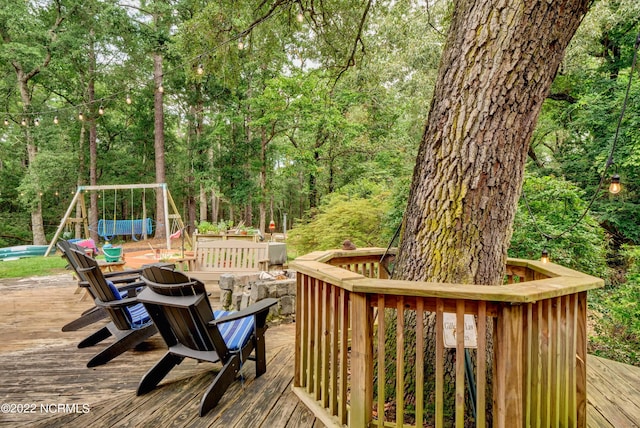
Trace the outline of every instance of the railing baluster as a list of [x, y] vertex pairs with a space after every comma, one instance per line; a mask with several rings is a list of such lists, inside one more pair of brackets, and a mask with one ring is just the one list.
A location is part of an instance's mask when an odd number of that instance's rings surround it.
[[444, 304], [443, 300], [438, 298], [436, 301], [436, 345], [435, 368], [435, 420], [436, 428], [442, 428], [444, 425], [444, 344], [443, 314], [444, 310]]
[[405, 375], [404, 370], [404, 337], [405, 325], [404, 302], [404, 296], [399, 296], [397, 302], [396, 311], [397, 309], [396, 338], [396, 427], [402, 428], [404, 423], [404, 379]]
[[384, 427], [385, 417], [385, 404], [386, 400], [385, 391], [386, 379], [385, 372], [386, 374], [385, 343], [386, 339], [385, 334], [386, 329], [385, 310], [385, 296], [382, 294], [378, 294], [378, 328], [377, 336], [378, 340], [377, 353], [377, 359], [378, 367], [377, 374], [378, 380], [377, 391], [378, 395], [377, 399], [378, 427]]
[[336, 286], [331, 285], [330, 296], [331, 304], [329, 305], [331, 322], [330, 321], [331, 333], [330, 335], [331, 339], [330, 351], [331, 355], [330, 360], [330, 371], [331, 371], [329, 388], [330, 392], [329, 409], [331, 415], [335, 417], [338, 413], [338, 391], [337, 382], [339, 375], [338, 356], [339, 346], [339, 315], [340, 317], [338, 290]]
[[339, 291], [339, 305], [340, 355], [339, 398], [338, 419], [342, 424], [346, 424], [348, 416], [347, 411], [347, 402], [346, 400], [348, 388], [348, 341], [350, 321], [349, 315], [350, 313], [348, 301], [349, 296], [347, 291], [341, 288]]
[[464, 300], [457, 300], [456, 305], [456, 328], [455, 332], [456, 342], [456, 349], [455, 368], [456, 372], [455, 377], [455, 410], [456, 428], [464, 428], [464, 412], [465, 382], [465, 339], [464, 310]]
[[424, 337], [424, 301], [422, 298], [418, 298], [416, 304], [416, 351], [415, 362], [416, 366], [415, 370], [416, 374], [416, 402], [415, 404], [416, 412], [415, 416], [416, 420], [416, 426], [419, 427], [423, 426], [424, 412], [424, 360], [425, 356]]
[[477, 326], [478, 341], [477, 354], [477, 379], [476, 386], [477, 390], [476, 419], [476, 426], [479, 428], [485, 428], [486, 424], [486, 385], [487, 347], [487, 319], [486, 302], [480, 301], [478, 303]]

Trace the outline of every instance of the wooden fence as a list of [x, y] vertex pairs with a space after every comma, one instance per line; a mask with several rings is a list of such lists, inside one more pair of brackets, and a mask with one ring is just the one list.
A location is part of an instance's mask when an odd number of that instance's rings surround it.
[[[290, 264], [297, 272], [296, 359], [293, 391], [326, 426], [379, 427], [468, 426], [470, 420], [478, 427], [586, 427], [586, 294], [588, 290], [603, 286], [603, 280], [550, 263], [515, 259], [508, 259], [504, 286], [462, 285], [390, 280], [381, 262], [385, 249], [369, 248], [352, 251], [315, 252], [298, 258]], [[465, 335], [454, 332], [465, 331], [465, 314], [473, 315], [477, 336], [474, 350], [465, 348]], [[452, 348], [445, 347], [445, 316], [454, 318], [448, 327], [453, 329], [455, 339]], [[453, 361], [452, 375], [448, 373], [446, 361]], [[426, 317], [435, 317], [435, 323], [425, 322]], [[427, 352], [435, 354], [425, 358]]]

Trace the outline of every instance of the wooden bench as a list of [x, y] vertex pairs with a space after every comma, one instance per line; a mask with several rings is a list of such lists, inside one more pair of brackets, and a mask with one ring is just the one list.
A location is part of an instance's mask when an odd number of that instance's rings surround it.
[[221, 275], [227, 273], [255, 273], [268, 270], [268, 244], [239, 240], [228, 239], [230, 240], [195, 240], [194, 257], [180, 259], [176, 261], [176, 268], [190, 276], [202, 281], [218, 281]]

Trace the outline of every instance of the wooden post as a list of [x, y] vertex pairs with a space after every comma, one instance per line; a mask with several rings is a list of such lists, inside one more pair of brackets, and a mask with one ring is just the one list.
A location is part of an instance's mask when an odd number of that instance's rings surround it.
[[494, 391], [495, 398], [494, 419], [495, 426], [503, 428], [518, 428], [523, 426], [524, 397], [523, 390], [524, 369], [523, 342], [524, 313], [522, 305], [505, 305], [500, 309], [496, 324], [496, 334], [494, 341], [496, 367]]
[[351, 293], [351, 321], [352, 335], [351, 362], [352, 366], [351, 373], [351, 406], [349, 427], [368, 427], [371, 419], [373, 392], [373, 346], [372, 335], [373, 311], [369, 304], [366, 295], [357, 293]]

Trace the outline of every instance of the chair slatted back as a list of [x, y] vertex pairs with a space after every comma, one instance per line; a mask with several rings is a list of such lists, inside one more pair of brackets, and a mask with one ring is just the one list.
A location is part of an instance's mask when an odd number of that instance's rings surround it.
[[229, 353], [217, 327], [212, 327], [207, 324], [213, 319], [213, 312], [203, 283], [166, 267], [148, 266], [143, 269], [142, 277], [147, 286], [139, 296], [164, 339], [169, 347], [179, 344], [198, 351], [216, 351], [223, 362]]
[[[86, 255], [84, 251], [80, 251], [71, 247], [68, 252], [68, 256], [73, 259], [78, 268], [77, 273], [85, 279], [88, 283], [92, 293], [95, 297], [97, 305], [101, 306], [100, 303], [105, 303], [120, 300], [119, 296], [116, 297], [113, 289], [109, 285], [103, 275], [96, 260]], [[113, 307], [103, 306], [111, 318], [116, 327], [121, 330], [127, 330], [131, 328], [130, 320], [130, 316], [124, 307]]]

